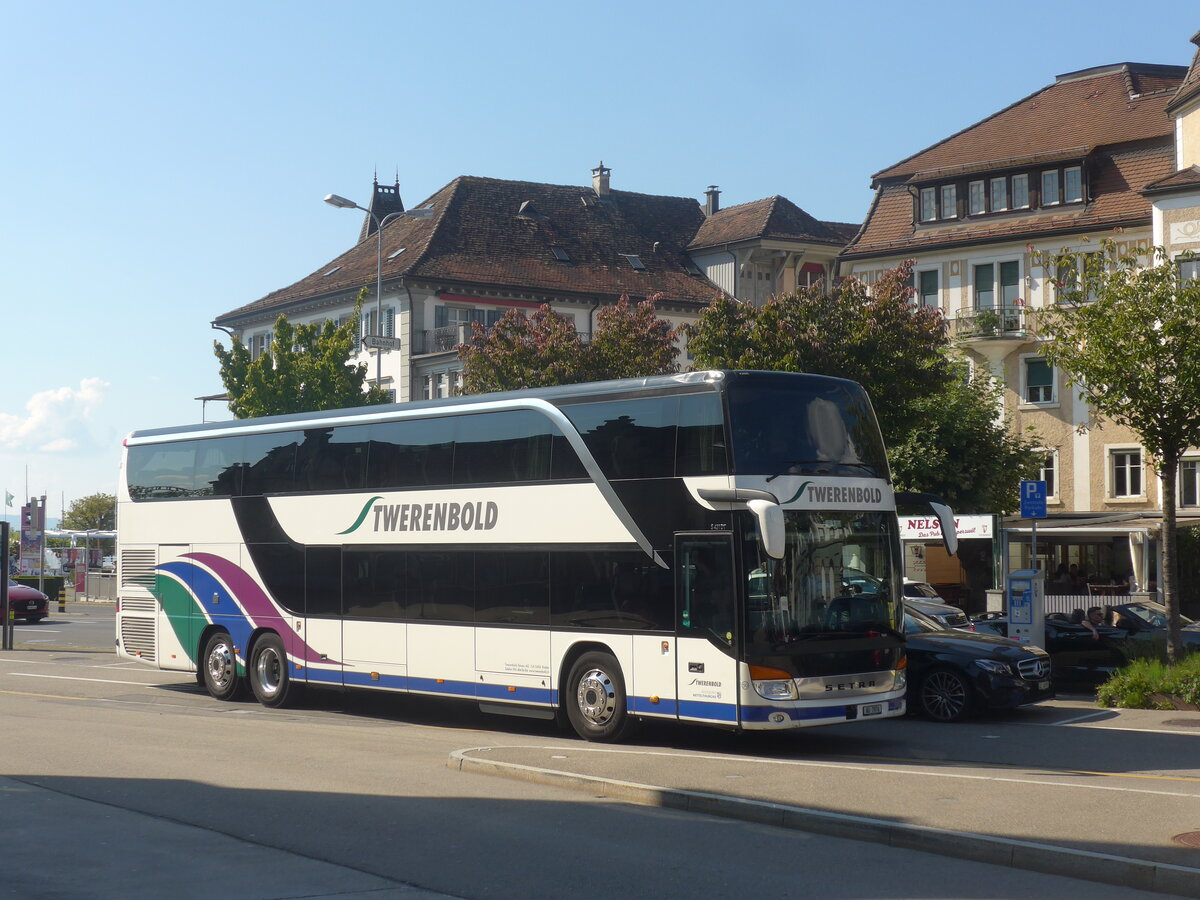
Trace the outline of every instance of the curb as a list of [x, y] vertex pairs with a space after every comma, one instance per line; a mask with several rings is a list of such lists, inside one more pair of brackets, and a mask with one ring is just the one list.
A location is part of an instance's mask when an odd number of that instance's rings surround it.
[[595, 793], [635, 804], [699, 813], [926, 852], [978, 862], [1187, 897], [1200, 898], [1200, 869], [1013, 839], [980, 835], [848, 814], [818, 811], [799, 807], [704, 792], [660, 787], [479, 758], [469, 754], [486, 752], [492, 748], [480, 747], [452, 751], [446, 765], [452, 769], [521, 780]]

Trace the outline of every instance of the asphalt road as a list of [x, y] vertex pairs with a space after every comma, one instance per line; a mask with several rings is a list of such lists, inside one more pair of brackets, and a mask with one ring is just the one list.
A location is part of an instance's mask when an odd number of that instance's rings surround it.
[[[0, 828], [6, 836], [0, 897], [42, 898], [175, 897], [555, 897], [759, 897], [1100, 898], [1165, 896], [894, 848], [683, 812], [629, 805], [604, 796], [449, 769], [446, 761], [457, 749], [535, 745], [554, 757], [573, 754], [587, 746], [541, 722], [484, 716], [469, 705], [365, 694], [313, 694], [300, 709], [270, 711], [249, 702], [219, 703], [199, 690], [192, 679], [118, 661], [111, 653], [112, 607], [18, 628], [17, 651], [0, 654]], [[668, 756], [676, 772], [719, 754], [754, 764], [769, 761], [805, 764], [814, 785], [840, 783], [843, 795], [890, 805], [911, 791], [912, 802], [968, 804], [951, 764], [1010, 760], [1046, 767], [1079, 760], [1078, 730], [1037, 724], [1075, 714], [1062, 705], [959, 729], [915, 720], [815, 729], [780, 736], [740, 736], [689, 728], [648, 728], [623, 750], [622, 773], [636, 781]], [[1144, 734], [1125, 764], [1129, 772], [1180, 766], [1178, 736]], [[1113, 733], [1105, 758], [1129, 754], [1133, 736]], [[920, 780], [900, 776], [896, 761], [925, 772]], [[1120, 804], [1108, 804], [1105, 815], [1119, 815]]]

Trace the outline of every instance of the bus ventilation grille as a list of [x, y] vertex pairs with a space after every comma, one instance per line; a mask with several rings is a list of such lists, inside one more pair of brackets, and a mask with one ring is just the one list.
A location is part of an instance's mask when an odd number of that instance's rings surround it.
[[134, 596], [128, 594], [122, 593], [120, 597], [120, 606], [123, 613], [135, 612], [158, 613], [158, 605], [156, 599], [152, 597]]
[[124, 649], [127, 653], [144, 657], [151, 660], [156, 659], [155, 624], [153, 620], [143, 620], [125, 618], [121, 619], [121, 642]]
[[122, 551], [120, 560], [121, 566], [121, 586], [139, 586], [148, 589], [153, 589], [155, 582], [154, 570], [156, 553], [154, 549], [128, 549]]

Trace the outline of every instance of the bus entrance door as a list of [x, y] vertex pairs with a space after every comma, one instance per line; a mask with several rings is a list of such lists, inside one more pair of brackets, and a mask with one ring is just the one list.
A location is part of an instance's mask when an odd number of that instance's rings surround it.
[[676, 687], [679, 719], [716, 723], [737, 724], [738, 670], [736, 658], [736, 594], [732, 535], [723, 532], [676, 536]]

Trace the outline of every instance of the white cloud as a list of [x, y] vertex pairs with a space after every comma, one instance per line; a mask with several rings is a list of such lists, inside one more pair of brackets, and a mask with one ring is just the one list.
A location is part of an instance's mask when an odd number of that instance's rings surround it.
[[57, 453], [69, 452], [79, 447], [82, 437], [87, 444], [88, 435], [81, 424], [90, 419], [103, 400], [109, 384], [98, 378], [88, 378], [80, 381], [78, 388], [66, 386], [34, 394], [25, 404], [27, 414], [23, 416], [0, 413], [0, 446], [6, 450]]

